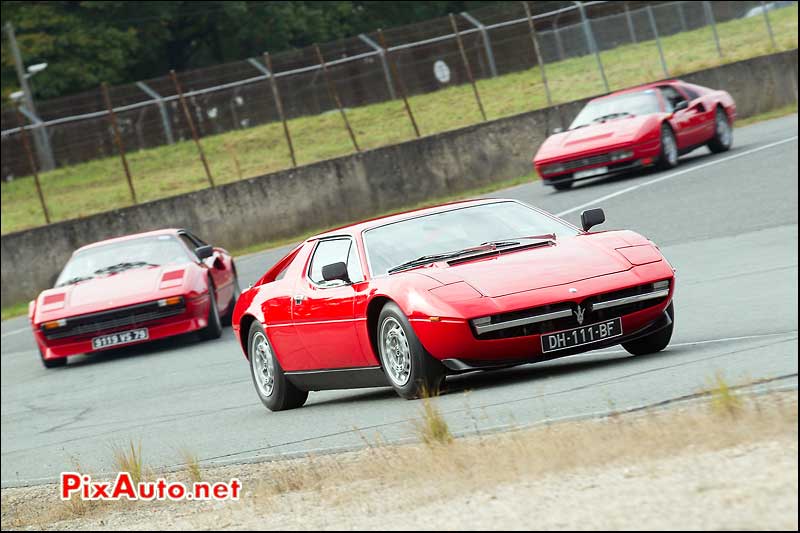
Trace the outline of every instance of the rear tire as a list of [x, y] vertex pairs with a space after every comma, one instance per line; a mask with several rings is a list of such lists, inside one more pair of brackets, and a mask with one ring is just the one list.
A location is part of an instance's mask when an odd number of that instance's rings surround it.
[[44, 367], [48, 369], [63, 367], [67, 364], [67, 357], [55, 359], [45, 359], [40, 347], [39, 349], [40, 359]]
[[678, 164], [679, 155], [677, 143], [672, 129], [666, 124], [661, 124], [661, 151], [658, 162], [658, 167], [663, 170], [675, 168]]
[[248, 349], [247, 354], [250, 365], [251, 375], [257, 394], [262, 403], [272, 412], [298, 408], [304, 404], [308, 396], [308, 391], [301, 390], [295, 386], [288, 380], [275, 355], [274, 351], [263, 327], [258, 321], [253, 321], [248, 336]]
[[707, 145], [709, 149], [712, 153], [719, 153], [727, 151], [731, 148], [733, 140], [733, 134], [727, 114], [721, 107], [717, 107], [715, 115], [715, 135]]
[[233, 286], [233, 294], [227, 310], [224, 317], [222, 319], [222, 324], [225, 326], [230, 326], [232, 322], [233, 313], [235, 305], [241, 293], [238, 278], [238, 274], [234, 273]]
[[432, 396], [438, 394], [445, 377], [445, 367], [425, 350], [415, 333], [408, 319], [399, 307], [393, 302], [387, 302], [379, 314], [376, 339], [381, 365], [388, 380], [399, 396], [408, 399], [415, 399], [424, 396]]
[[672, 321], [669, 326], [652, 334], [645, 337], [621, 344], [624, 349], [633, 355], [645, 355], [655, 353], [661, 351], [667, 347], [671, 339], [674, 327], [674, 303], [671, 302], [666, 310]]
[[211, 340], [219, 338], [221, 336], [223, 328], [216, 299], [214, 287], [209, 282], [209, 296], [210, 300], [208, 318], [208, 323], [207, 327], [199, 331], [200, 337], [204, 340]]

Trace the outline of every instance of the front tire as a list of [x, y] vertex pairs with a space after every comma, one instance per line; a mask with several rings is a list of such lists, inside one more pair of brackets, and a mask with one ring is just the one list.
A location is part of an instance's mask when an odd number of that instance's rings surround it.
[[213, 286], [209, 282], [209, 296], [210, 300], [208, 317], [207, 319], [208, 323], [207, 327], [198, 332], [202, 340], [211, 340], [219, 338], [222, 334], [223, 328], [214, 290]]
[[239, 284], [238, 275], [234, 270], [233, 289], [233, 294], [227, 310], [224, 317], [222, 319], [222, 324], [225, 326], [230, 326], [232, 322], [233, 314], [235, 305], [241, 293]]
[[672, 301], [666, 309], [671, 321], [669, 326], [645, 337], [621, 344], [624, 349], [633, 355], [645, 355], [655, 353], [661, 351], [667, 347], [671, 339], [674, 327], [674, 304]]
[[666, 124], [661, 124], [661, 152], [659, 157], [658, 166], [661, 170], [666, 170], [674, 168], [678, 165], [679, 153], [675, 136], [671, 128]]
[[272, 412], [297, 408], [301, 407], [307, 399], [308, 391], [301, 390], [296, 387], [288, 380], [275, 355], [270, 342], [263, 327], [258, 321], [254, 321], [250, 328], [248, 339], [248, 358], [250, 363], [251, 375], [258, 396], [262, 403]]
[[733, 135], [731, 126], [726, 113], [721, 107], [717, 107], [715, 115], [715, 135], [707, 145], [709, 149], [712, 153], [719, 153], [727, 151], [731, 148], [733, 140]]
[[438, 394], [445, 377], [445, 370], [441, 363], [432, 357], [424, 348], [412, 328], [408, 319], [399, 307], [394, 302], [386, 302], [378, 318], [377, 343], [382, 367], [391, 385], [400, 396], [406, 399], [414, 399]]

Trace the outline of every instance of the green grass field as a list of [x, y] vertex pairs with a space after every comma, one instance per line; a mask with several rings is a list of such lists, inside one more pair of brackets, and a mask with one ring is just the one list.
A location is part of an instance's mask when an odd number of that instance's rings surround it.
[[[119, 158], [110, 157], [59, 169], [41, 175], [43, 191], [54, 222], [130, 205], [131, 201]], [[719, 57], [709, 28], [682, 33], [661, 39], [671, 76], [773, 52], [762, 16], [730, 21], [717, 25], [724, 57]], [[280, 122], [203, 138], [202, 142], [215, 180], [219, 184], [288, 168], [290, 161]], [[128, 154], [128, 158], [138, 198], [143, 202], [204, 188], [207, 182], [194, 145], [189, 141]], [[481, 119], [469, 85], [461, 85], [410, 98], [410, 102], [423, 136], [478, 123]], [[546, 100], [538, 68], [477, 82], [488, 117], [493, 119], [545, 107]], [[352, 153], [353, 147], [337, 113], [326, 113], [289, 121], [299, 165]], [[363, 150], [412, 139], [414, 135], [401, 100], [350, 109], [347, 113]], [[663, 77], [654, 40], [620, 47], [601, 54], [611, 89], [623, 88]], [[555, 102], [565, 102], [604, 92], [592, 55], [545, 65]], [[2, 234], [45, 224], [32, 179], [24, 178], [2, 184]], [[769, 12], [779, 50], [797, 48], [797, 5]]]

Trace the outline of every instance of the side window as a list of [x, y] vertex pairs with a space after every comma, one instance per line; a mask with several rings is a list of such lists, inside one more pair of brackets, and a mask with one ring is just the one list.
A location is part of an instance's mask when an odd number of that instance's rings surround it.
[[179, 236], [180, 240], [186, 245], [190, 252], [194, 255], [194, 251], [199, 245], [192, 240], [188, 235], [184, 233], [180, 233]]
[[668, 86], [661, 86], [659, 88], [664, 98], [667, 113], [675, 110], [676, 105], [685, 99], [674, 87]]
[[190, 239], [194, 240], [197, 244], [197, 246], [204, 246], [208, 244], [194, 234], [187, 231], [188, 232], [186, 232]]
[[363, 281], [363, 275], [353, 241], [349, 238], [342, 238], [319, 241], [314, 253], [309, 270], [309, 277], [314, 283], [324, 286], [327, 282], [323, 281], [322, 271], [323, 267], [330, 264], [338, 262], [345, 262], [348, 267], [348, 275], [352, 281]]
[[683, 86], [683, 88], [690, 100], [694, 100], [698, 98], [699, 98], [699, 93], [687, 86]]

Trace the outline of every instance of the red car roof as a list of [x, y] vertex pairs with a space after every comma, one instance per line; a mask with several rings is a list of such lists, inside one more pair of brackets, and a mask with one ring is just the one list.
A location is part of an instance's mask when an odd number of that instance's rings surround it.
[[491, 199], [484, 199], [456, 201], [429, 207], [421, 208], [370, 219], [353, 224], [342, 226], [308, 238], [307, 240], [312, 240], [332, 236], [346, 234], [354, 235], [368, 229], [418, 216], [428, 215], [451, 210], [455, 206], [463, 206], [480, 205], [510, 200], [493, 198]]
[[667, 80], [649, 83], [616, 91], [612, 93], [595, 98], [590, 101], [594, 101], [612, 97], [619, 95], [651, 89], [666, 85], [677, 85], [685, 83], [680, 80], [673, 79], [671, 80]]

